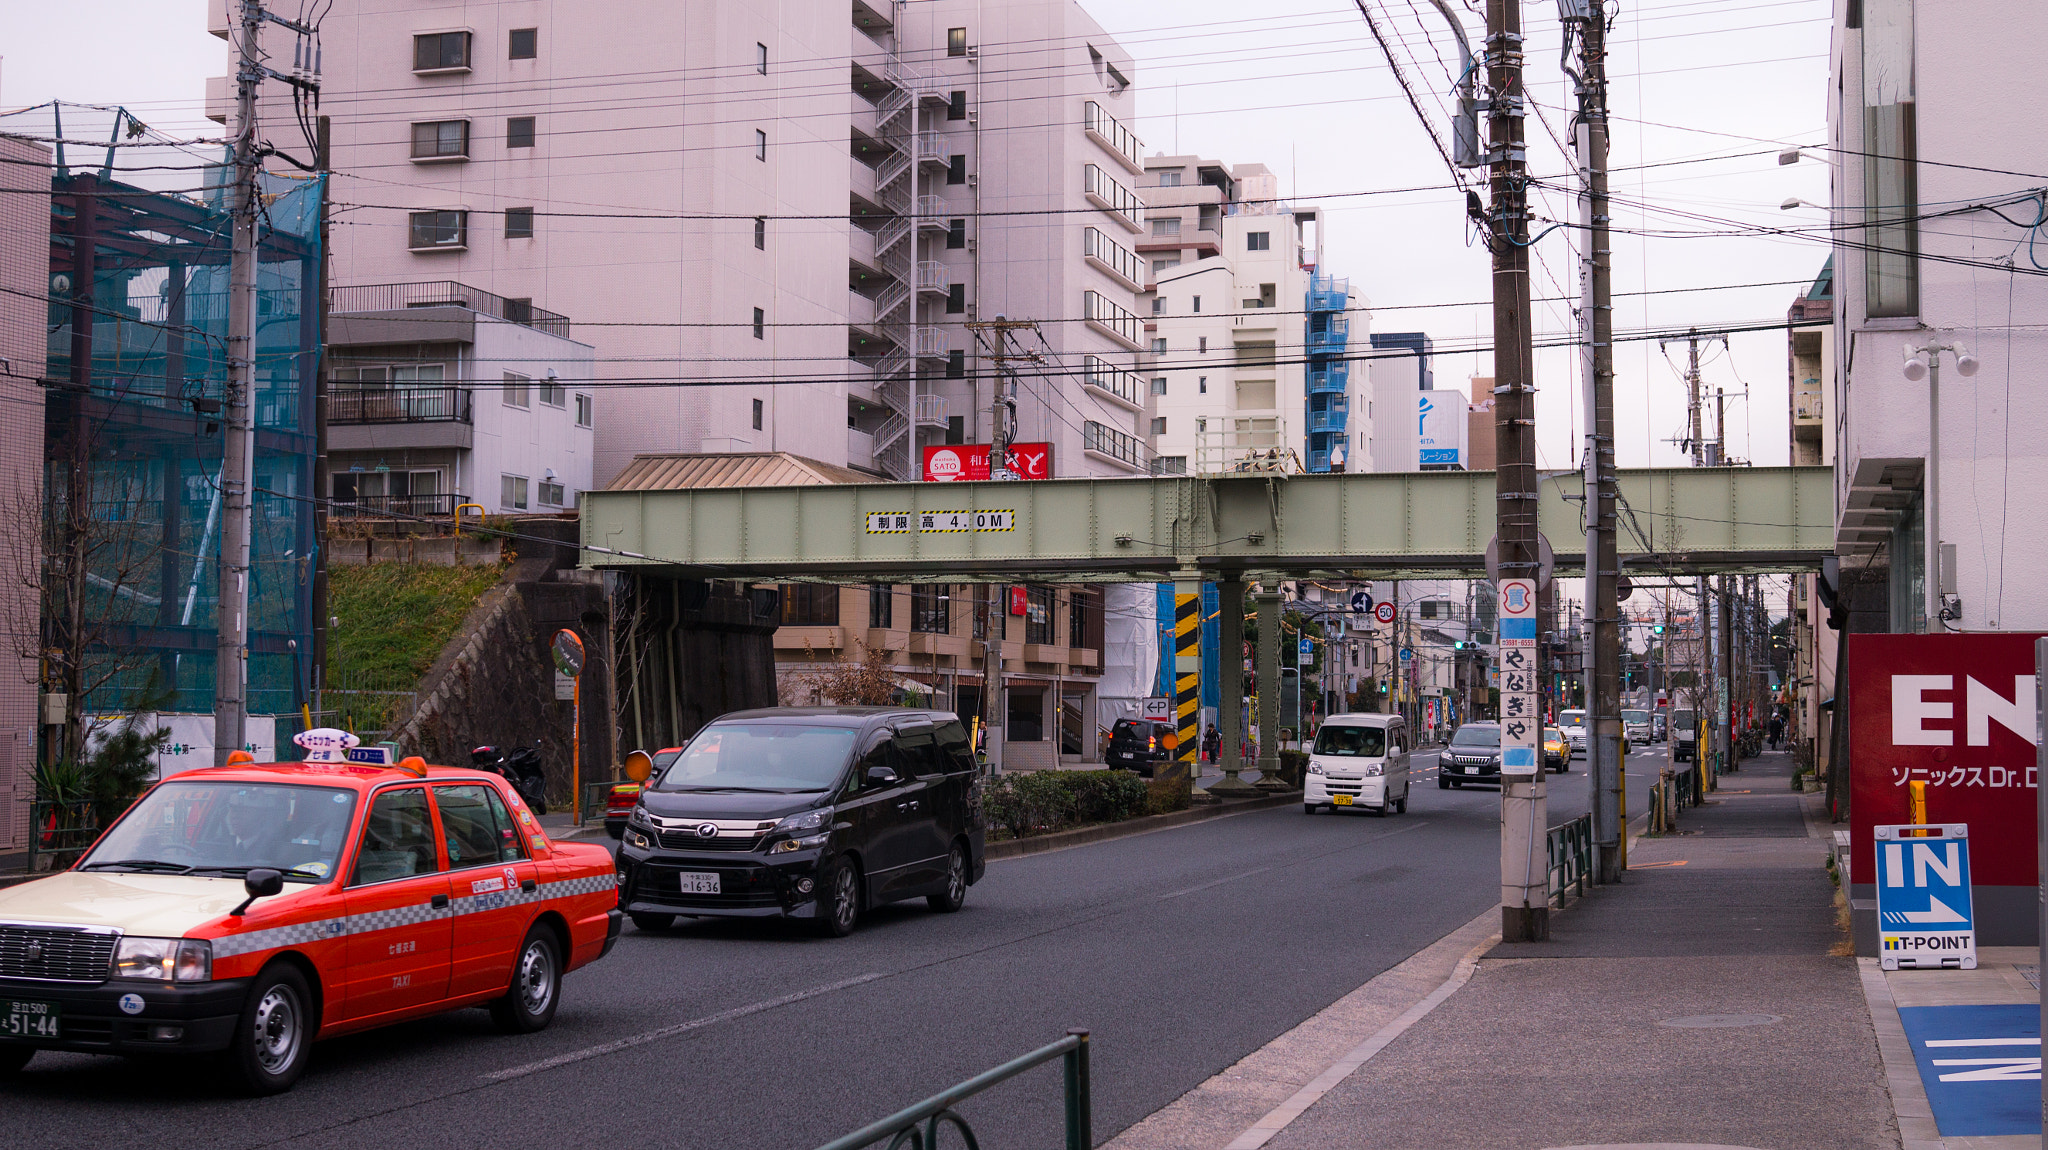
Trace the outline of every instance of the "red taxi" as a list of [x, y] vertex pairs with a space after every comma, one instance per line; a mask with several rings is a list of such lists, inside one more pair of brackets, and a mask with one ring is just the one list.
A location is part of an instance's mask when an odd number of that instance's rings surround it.
[[553, 842], [505, 779], [473, 770], [373, 761], [387, 752], [346, 750], [350, 761], [231, 765], [182, 773], [155, 785], [67, 872], [0, 891], [0, 1075], [16, 1074], [42, 1049], [124, 1054], [219, 1052], [232, 1080], [254, 1094], [287, 1090], [302, 1073], [313, 1041], [468, 1006], [487, 1006], [500, 1029], [519, 1034], [548, 1026], [559, 1003], [562, 975], [606, 955], [621, 931], [613, 861], [600, 845]]

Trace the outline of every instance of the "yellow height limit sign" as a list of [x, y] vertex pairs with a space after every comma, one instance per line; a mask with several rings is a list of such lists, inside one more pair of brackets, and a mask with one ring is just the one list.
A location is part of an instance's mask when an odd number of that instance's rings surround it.
[[879, 511], [865, 513], [865, 529], [867, 534], [911, 534], [934, 533], [1006, 532], [1016, 529], [1016, 513], [1014, 509], [986, 510], [963, 510], [932, 511]]

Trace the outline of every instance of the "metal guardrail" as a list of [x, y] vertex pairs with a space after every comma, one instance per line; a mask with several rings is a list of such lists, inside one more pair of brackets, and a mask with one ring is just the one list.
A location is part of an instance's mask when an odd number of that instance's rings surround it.
[[979, 1145], [969, 1125], [952, 1107], [963, 1100], [1055, 1058], [1064, 1058], [1064, 1100], [1065, 1150], [1090, 1150], [1093, 1145], [1087, 1029], [1070, 1029], [1062, 1039], [999, 1066], [823, 1146], [818, 1150], [858, 1150], [891, 1137], [886, 1150], [937, 1150], [939, 1129], [951, 1125], [970, 1149]]
[[1591, 817], [1589, 813], [1559, 826], [1549, 828], [1547, 835], [1547, 850], [1549, 869], [1548, 897], [1561, 902], [1566, 889], [1575, 887], [1575, 893], [1584, 896], [1589, 879], [1592, 860]]
[[[97, 840], [100, 830], [95, 804], [88, 800], [72, 802], [36, 801], [31, 804], [31, 833], [29, 841], [29, 869], [31, 873], [67, 869]], [[39, 860], [46, 857], [52, 861], [46, 868]]]

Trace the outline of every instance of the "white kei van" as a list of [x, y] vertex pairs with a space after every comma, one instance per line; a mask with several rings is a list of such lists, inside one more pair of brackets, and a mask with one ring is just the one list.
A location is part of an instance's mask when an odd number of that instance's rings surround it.
[[1409, 767], [1412, 739], [1404, 717], [1391, 714], [1337, 714], [1324, 720], [1312, 745], [1304, 779], [1304, 814], [1315, 814], [1319, 807], [1365, 807], [1381, 815], [1406, 812], [1409, 792]]

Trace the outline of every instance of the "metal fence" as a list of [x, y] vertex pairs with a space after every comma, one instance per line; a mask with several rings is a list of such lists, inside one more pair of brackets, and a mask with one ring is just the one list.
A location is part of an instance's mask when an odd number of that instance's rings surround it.
[[1547, 833], [1548, 877], [1548, 897], [1561, 903], [1567, 888], [1575, 888], [1574, 893], [1583, 896], [1590, 878], [1592, 859], [1591, 817], [1588, 813], [1560, 826], [1550, 828]]
[[355, 733], [365, 745], [382, 741], [411, 718], [418, 706], [417, 682], [409, 677], [343, 673], [331, 676], [319, 694], [315, 704], [315, 715], [326, 725], [332, 725]]
[[95, 804], [88, 800], [70, 802], [36, 801], [31, 804], [32, 833], [29, 844], [29, 868], [31, 872], [64, 870], [73, 864], [96, 840], [101, 829]]
[[990, 1070], [897, 1113], [824, 1145], [820, 1150], [859, 1150], [889, 1137], [888, 1150], [937, 1150], [940, 1128], [951, 1126], [968, 1148], [979, 1144], [965, 1118], [952, 1108], [961, 1101], [1055, 1058], [1064, 1059], [1064, 1150], [1091, 1150], [1093, 1142], [1087, 1029], [1072, 1029], [1060, 1040]]
[[463, 307], [483, 314], [532, 327], [562, 338], [570, 337], [570, 320], [566, 316], [533, 306], [530, 300], [508, 298], [452, 281], [422, 282], [343, 286], [332, 288], [330, 310], [335, 313], [396, 310], [441, 306]]

